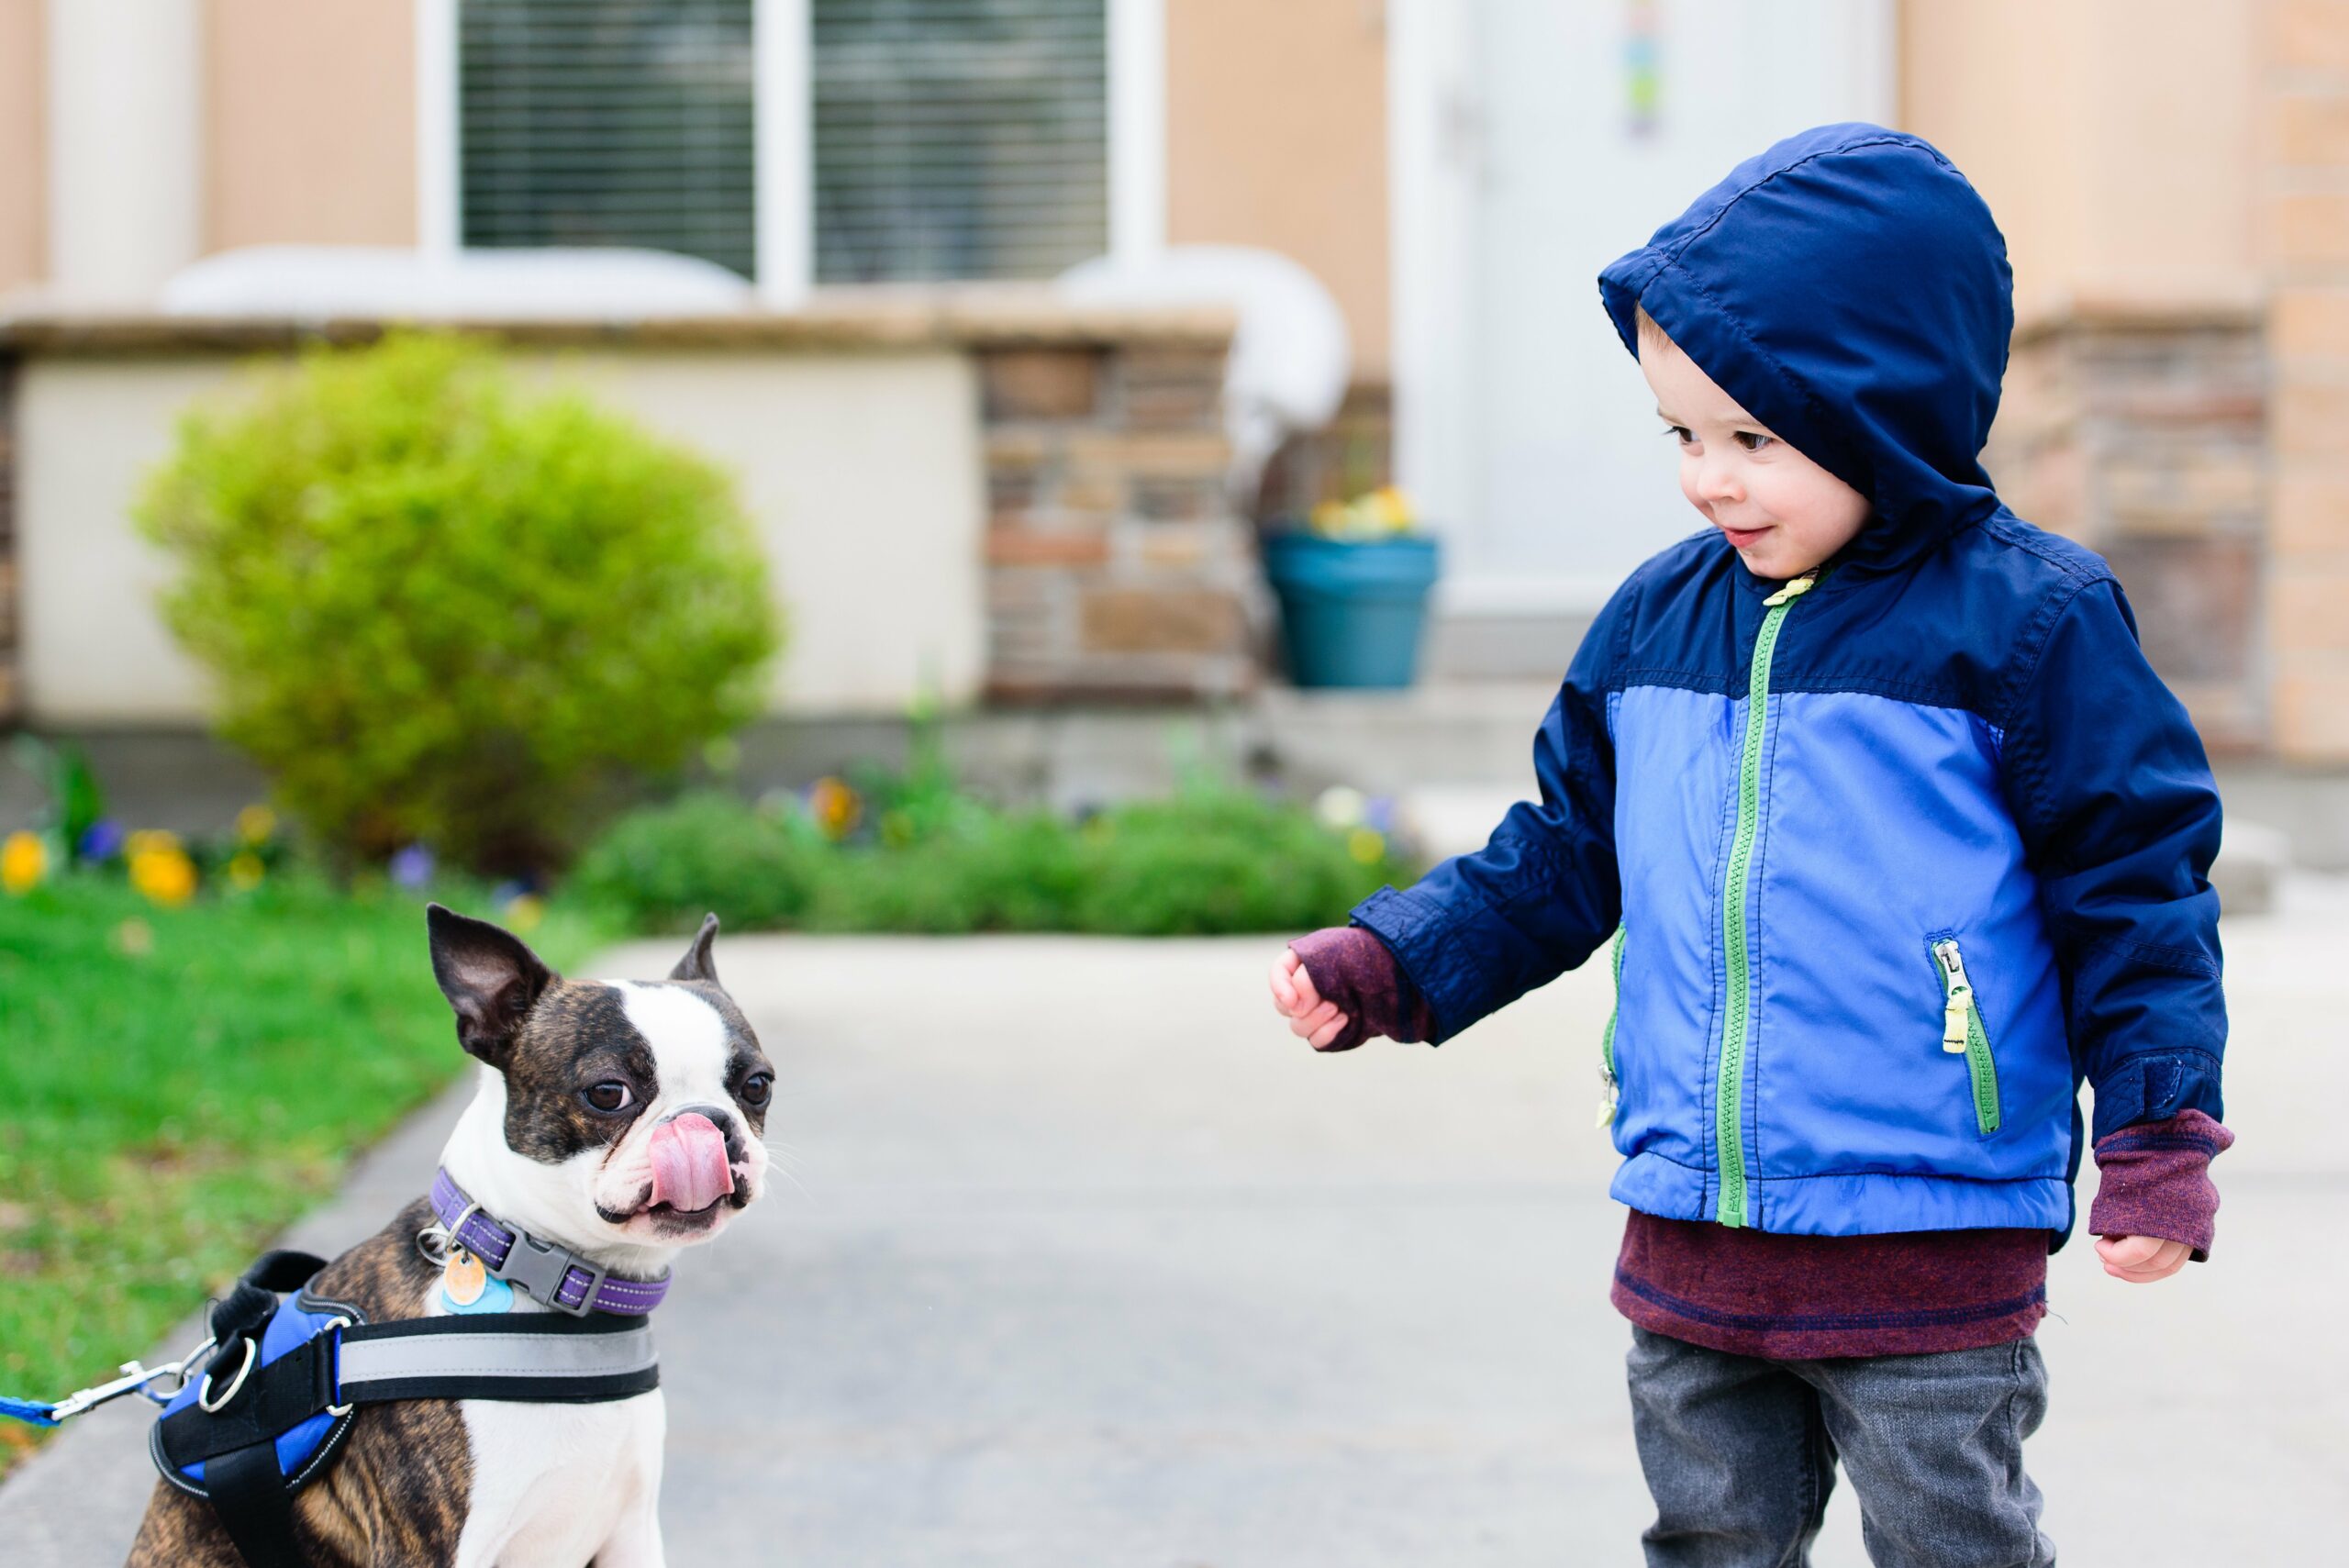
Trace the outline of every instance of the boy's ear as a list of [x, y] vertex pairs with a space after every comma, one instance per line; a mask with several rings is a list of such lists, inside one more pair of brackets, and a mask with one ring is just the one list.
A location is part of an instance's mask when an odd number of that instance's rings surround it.
[[428, 926], [434, 976], [455, 1012], [459, 1040], [468, 1052], [502, 1071], [519, 1027], [541, 995], [558, 977], [518, 938], [491, 923], [461, 916], [435, 902], [428, 906]]
[[668, 977], [672, 981], [720, 984], [713, 963], [712, 946], [719, 927], [718, 917], [711, 912], [706, 916], [705, 920], [684, 957], [679, 960]]

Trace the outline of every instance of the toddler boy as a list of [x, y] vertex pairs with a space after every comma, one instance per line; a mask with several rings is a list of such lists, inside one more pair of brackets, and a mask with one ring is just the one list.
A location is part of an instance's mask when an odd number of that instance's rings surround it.
[[1612, 933], [1618, 1009], [1597, 1052], [1629, 1216], [1612, 1298], [1634, 1327], [1629, 1370], [1638, 1446], [1658, 1517], [1643, 1538], [1650, 1564], [1760, 1565], [1806, 1562], [1839, 1461], [1863, 1498], [1868, 1552], [1884, 1568], [2053, 1563], [2020, 1449], [2045, 1410], [2045, 1376], [2032, 1334], [2044, 1312], [2046, 1256], [2073, 1229], [2082, 1080], [2092, 1084], [2101, 1190], [2088, 1221], [2108, 1273], [2139, 1284], [2166, 1277], [2211, 1245], [2224, 1019], [2210, 865], [2221, 810], [2197, 734], [2139, 651], [2129, 605], [2099, 556], [2018, 520], [1976, 462], [1996, 409], [2013, 318], [2003, 240], [1972, 186], [1928, 143], [1870, 125], [1806, 131], [1747, 162], [1599, 278], [1602, 301], [1649, 383], [1703, 530], [1641, 565], [1598, 613], [1535, 740], [1540, 801], [1513, 806], [1485, 848], [1362, 904], [1349, 927], [1301, 938], [1273, 968], [1275, 1004], [1317, 1050], [1347, 1050], [1372, 1035], [1438, 1043], [1595, 953]]

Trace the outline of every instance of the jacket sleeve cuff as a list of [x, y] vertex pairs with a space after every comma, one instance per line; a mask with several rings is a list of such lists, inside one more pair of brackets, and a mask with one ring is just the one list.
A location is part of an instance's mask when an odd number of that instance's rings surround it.
[[1440, 1044], [1490, 1009], [1481, 1003], [1486, 987], [1440, 907], [1407, 890], [1401, 892], [1390, 887], [1372, 895], [1351, 912], [1351, 923], [1375, 937], [1394, 958], [1405, 993], [1418, 1005], [1412, 1008], [1426, 1027], [1424, 1038], [1431, 1046]]
[[2092, 1136], [2100, 1150], [2104, 1140], [2123, 1129], [2149, 1123], [2165, 1122], [2190, 1110], [2213, 1122], [2223, 1117], [2219, 1058], [2199, 1050], [2150, 1051], [2122, 1058], [2094, 1082], [2094, 1120]]
[[2208, 1261], [2220, 1199], [2209, 1173], [2210, 1162], [2233, 1143], [2233, 1133], [2203, 1112], [2190, 1109], [2169, 1118], [2123, 1128], [2098, 1140], [2094, 1147], [2101, 1182], [2087, 1221], [2090, 1231], [2103, 1237], [2135, 1235], [2187, 1243], [2196, 1262]]

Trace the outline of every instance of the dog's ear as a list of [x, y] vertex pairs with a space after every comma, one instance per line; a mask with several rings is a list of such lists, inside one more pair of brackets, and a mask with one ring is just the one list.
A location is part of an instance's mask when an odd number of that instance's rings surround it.
[[712, 955], [714, 939], [719, 928], [718, 917], [713, 913], [706, 915], [705, 920], [685, 956], [679, 960], [668, 977], [672, 981], [719, 984]]
[[435, 977], [456, 1014], [458, 1037], [466, 1051], [502, 1070], [518, 1028], [543, 992], [558, 978], [519, 939], [494, 924], [463, 917], [435, 902], [427, 908], [430, 951]]

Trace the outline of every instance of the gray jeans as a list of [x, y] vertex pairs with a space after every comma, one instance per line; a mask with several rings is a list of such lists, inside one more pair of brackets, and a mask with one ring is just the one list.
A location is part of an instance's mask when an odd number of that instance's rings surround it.
[[1867, 1554], [1877, 1568], [2053, 1568], [2054, 1547], [2037, 1529], [2042, 1496], [2022, 1470], [2021, 1445], [2046, 1414], [2046, 1368], [2033, 1340], [1933, 1354], [1776, 1362], [1719, 1352], [1636, 1328], [1628, 1362], [1637, 1448], [1659, 1518], [1642, 1538], [1650, 1568], [1806, 1568], [1840, 1460], [1860, 1498]]

